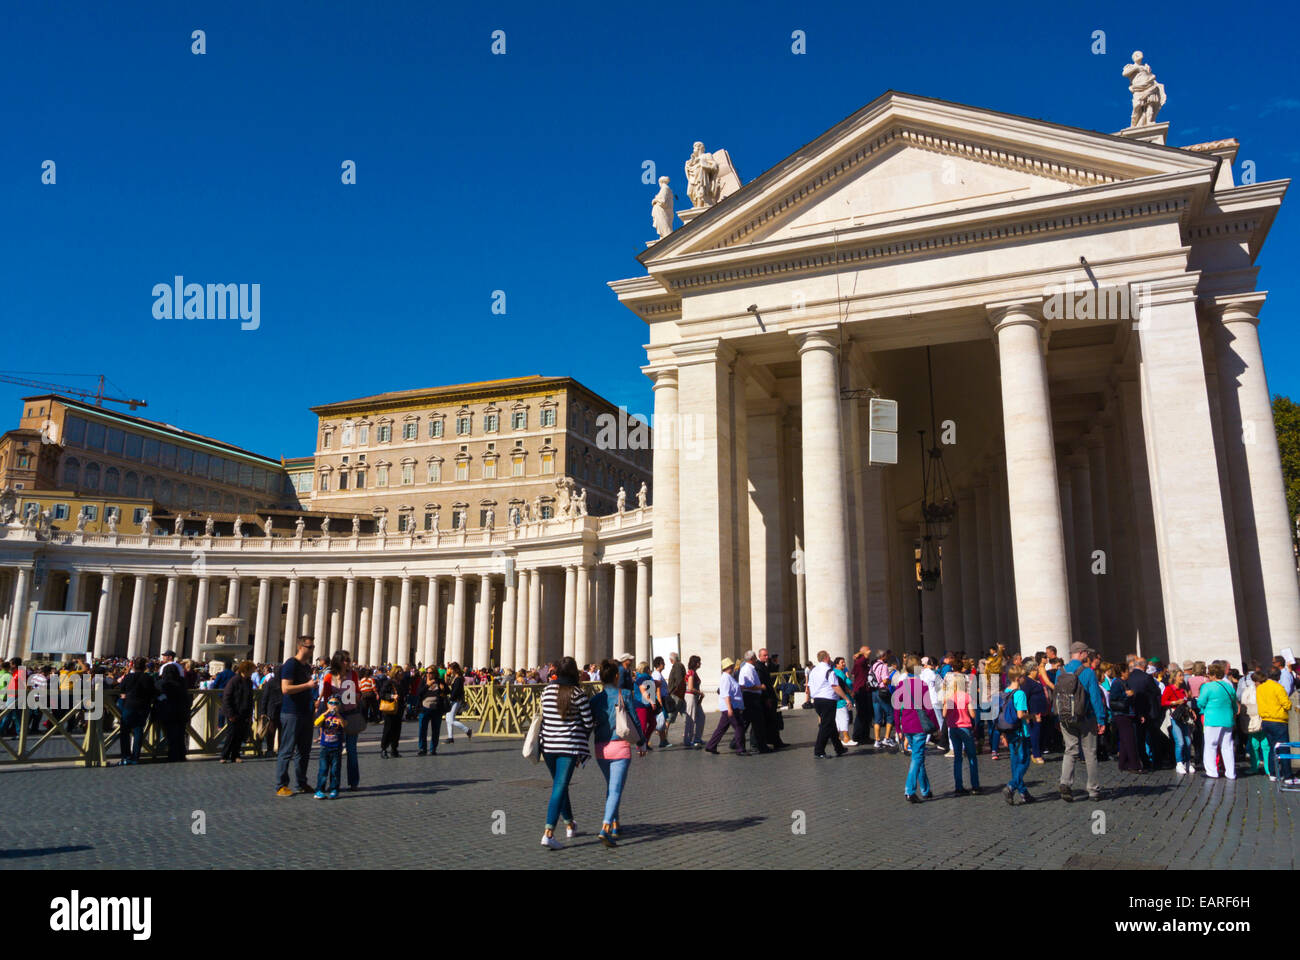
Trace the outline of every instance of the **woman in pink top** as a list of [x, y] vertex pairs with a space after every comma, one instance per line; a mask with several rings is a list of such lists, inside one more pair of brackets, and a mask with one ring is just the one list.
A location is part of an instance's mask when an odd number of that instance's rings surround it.
[[[954, 670], [945, 677], [943, 692], [943, 709], [953, 754], [955, 792], [959, 795], [974, 795], [980, 792], [977, 760], [977, 753], [973, 733], [973, 722], [976, 716], [976, 707], [969, 694], [966, 675]], [[963, 788], [962, 766], [963, 753], [965, 753], [969, 768], [971, 788]]]

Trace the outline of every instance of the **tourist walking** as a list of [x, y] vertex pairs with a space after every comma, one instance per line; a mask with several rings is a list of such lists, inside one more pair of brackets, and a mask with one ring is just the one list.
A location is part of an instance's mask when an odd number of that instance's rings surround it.
[[552, 792], [548, 803], [545, 829], [540, 845], [558, 850], [563, 846], [555, 834], [555, 828], [562, 818], [566, 825], [566, 839], [577, 835], [568, 788], [576, 768], [590, 756], [588, 742], [594, 726], [590, 702], [580, 684], [579, 669], [573, 657], [565, 657], [557, 664], [554, 680], [543, 690], [541, 698], [542, 721], [540, 735], [540, 751], [553, 780]]
[[698, 671], [701, 663], [700, 657], [693, 655], [688, 660], [684, 681], [684, 695], [685, 709], [684, 714], [683, 745], [688, 748], [700, 748], [705, 743], [703, 739], [705, 719], [702, 689]]
[[1292, 776], [1291, 760], [1275, 760], [1275, 748], [1288, 740], [1288, 717], [1293, 705], [1281, 680], [1284, 672], [1275, 665], [1267, 669], [1267, 674], [1262, 670], [1255, 674], [1255, 689], [1256, 701], [1262, 732], [1266, 741], [1267, 771], [1271, 782], [1281, 776], [1290, 787], [1298, 784]]
[[770, 735], [767, 728], [767, 719], [762, 700], [763, 690], [762, 681], [757, 667], [758, 659], [755, 651], [745, 651], [744, 660], [737, 679], [742, 695], [744, 725], [748, 730], [753, 745], [761, 755], [774, 752], [769, 745]]
[[836, 714], [839, 700], [850, 700], [849, 695], [837, 681], [829, 653], [824, 650], [817, 652], [817, 664], [807, 672], [807, 692], [819, 719], [819, 726], [814, 748], [814, 758], [825, 759], [829, 757], [825, 750], [828, 744], [834, 748], [835, 756], [841, 756], [848, 751], [839, 741], [836, 735]]
[[912, 803], [919, 803], [933, 795], [925, 765], [925, 744], [928, 736], [938, 731], [938, 719], [928, 685], [916, 673], [920, 664], [919, 658], [909, 654], [904, 661], [907, 674], [897, 685], [892, 695], [896, 731], [909, 743], [911, 756], [905, 783], [905, 800]]
[[400, 758], [399, 746], [406, 693], [406, 672], [399, 666], [393, 666], [388, 675], [379, 685], [379, 707], [384, 723], [381, 739], [381, 758]]
[[278, 671], [268, 670], [258, 692], [258, 716], [262, 723], [266, 756], [274, 756], [277, 752], [281, 725], [280, 716], [283, 697], [280, 686]]
[[360, 673], [353, 668], [353, 662], [348, 650], [339, 650], [334, 654], [327, 672], [322, 676], [320, 684], [320, 703], [323, 708], [331, 697], [337, 695], [340, 700], [340, 711], [344, 724], [342, 744], [347, 753], [347, 779], [349, 790], [357, 790], [360, 778], [358, 744], [359, 735], [366, 728], [366, 720], [364, 716]]
[[1170, 734], [1173, 741], [1175, 764], [1177, 775], [1183, 775], [1195, 772], [1194, 759], [1192, 753], [1192, 732], [1196, 719], [1188, 687], [1183, 670], [1174, 668], [1172, 672], [1171, 679], [1162, 692], [1161, 699], [1162, 706], [1169, 711], [1170, 721]]
[[749, 756], [748, 752], [745, 748], [744, 733], [741, 717], [743, 706], [743, 697], [740, 687], [733, 675], [734, 661], [729, 658], [724, 658], [721, 663], [721, 674], [719, 684], [719, 706], [720, 714], [718, 723], [704, 748], [706, 752], [717, 755], [717, 747], [725, 731], [730, 729], [732, 733], [732, 750], [741, 756]]
[[780, 735], [783, 725], [779, 710], [773, 672], [775, 662], [765, 647], [758, 651], [756, 667], [762, 687], [761, 700], [768, 740], [766, 744], [775, 750], [787, 747]]
[[153, 677], [146, 672], [147, 661], [142, 656], [132, 659], [132, 669], [122, 680], [120, 685], [121, 701], [121, 728], [119, 734], [121, 749], [121, 765], [137, 765], [139, 761], [144, 729], [157, 696], [157, 688]]
[[[973, 729], [977, 713], [976, 707], [968, 691], [968, 676], [954, 669], [943, 678], [943, 710], [953, 756], [955, 791], [958, 795], [977, 795], [980, 791], [978, 764]], [[963, 754], [969, 767], [970, 788], [963, 787]]]
[[1208, 680], [1201, 687], [1197, 702], [1202, 717], [1204, 729], [1204, 775], [1211, 779], [1219, 778], [1218, 759], [1221, 754], [1225, 779], [1236, 780], [1235, 753], [1233, 734], [1237, 709], [1237, 697], [1231, 684], [1224, 679], [1225, 670], [1220, 662], [1214, 662], [1207, 667]]
[[645, 736], [634, 711], [628, 708], [617, 685], [619, 664], [613, 660], [606, 660], [600, 665], [599, 676], [604, 688], [591, 697], [591, 713], [593, 722], [594, 754], [607, 785], [606, 799], [602, 827], [598, 837], [605, 846], [614, 847], [620, 836], [620, 804], [630, 767], [632, 743], [617, 736], [618, 715], [620, 708], [624, 709], [636, 734], [636, 747], [639, 758], [645, 756]]
[[307, 780], [307, 772], [313, 737], [313, 691], [315, 687], [310, 665], [315, 643], [311, 636], [301, 636], [297, 642], [295, 655], [286, 660], [277, 673], [282, 693], [281, 716], [281, 742], [276, 764], [277, 796], [290, 797], [295, 792], [289, 788], [289, 763], [296, 758], [295, 772], [297, 792], [308, 793], [313, 792]]
[[1006, 669], [1007, 686], [1003, 693], [1004, 702], [999, 714], [998, 729], [1007, 737], [1010, 756], [1011, 776], [1003, 791], [1007, 804], [1020, 805], [1031, 801], [1024, 779], [1031, 764], [1028, 696], [1026, 691], [1021, 688], [1024, 672], [1020, 665], [1013, 664]]
[[228, 737], [224, 746], [220, 763], [242, 762], [240, 755], [244, 742], [252, 732], [252, 721], [255, 702], [255, 693], [251, 679], [254, 666], [253, 661], [244, 661], [237, 664], [231, 677], [222, 692], [222, 705], [227, 721]]
[[447, 712], [449, 705], [448, 691], [445, 683], [440, 677], [436, 667], [429, 665], [420, 681], [417, 694], [419, 705], [418, 756], [436, 755], [442, 721]]
[[470, 728], [456, 719], [457, 713], [464, 709], [464, 693], [465, 685], [463, 672], [458, 662], [450, 662], [447, 667], [447, 674], [445, 680], [448, 687], [449, 706], [446, 715], [447, 738], [443, 742], [449, 744], [454, 743], [455, 730], [460, 730], [468, 740], [473, 737]]
[[647, 742], [656, 725], [656, 717], [660, 710], [658, 699], [658, 688], [650, 674], [650, 664], [643, 662], [638, 665], [634, 680], [635, 686], [634, 705], [642, 731], [646, 732]]
[[155, 711], [164, 729], [168, 747], [167, 762], [185, 761], [186, 757], [188, 726], [192, 699], [182, 666], [176, 662], [174, 650], [166, 650], [161, 656], [162, 662], [155, 681], [158, 690]]
[[1062, 764], [1058, 791], [1062, 799], [1068, 802], [1073, 800], [1073, 785], [1078, 752], [1082, 751], [1086, 772], [1086, 787], [1089, 799], [1096, 801], [1101, 798], [1097, 746], [1098, 737], [1105, 734], [1106, 705], [1096, 674], [1090, 665], [1095, 659], [1095, 653], [1083, 642], [1075, 641], [1069, 646], [1070, 661], [1057, 670], [1052, 685], [1053, 706], [1063, 743]]
[[[853, 718], [852, 706], [854, 702], [852, 698], [844, 698], [837, 701], [835, 715], [836, 729], [840, 742], [846, 746], [857, 746], [859, 742], [850, 735]], [[847, 663], [845, 657], [837, 657], [834, 661], [834, 674], [837, 683], [842, 690], [849, 691], [853, 687], [849, 677]]]

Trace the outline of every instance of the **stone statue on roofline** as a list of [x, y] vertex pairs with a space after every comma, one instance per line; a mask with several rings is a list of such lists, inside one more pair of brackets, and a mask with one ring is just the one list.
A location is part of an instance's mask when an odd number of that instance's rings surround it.
[[1130, 126], [1135, 127], [1149, 125], [1155, 122], [1156, 115], [1166, 102], [1164, 85], [1157, 82], [1151, 67], [1145, 62], [1142, 51], [1135, 51], [1132, 55], [1132, 62], [1122, 67], [1122, 73], [1129, 81], [1129, 89], [1132, 95], [1132, 113]]
[[670, 180], [668, 176], [661, 176], [658, 181], [660, 188], [652, 203], [652, 223], [657, 235], [661, 239], [669, 235], [673, 230], [674, 208], [673, 210], [674, 195], [669, 186]]

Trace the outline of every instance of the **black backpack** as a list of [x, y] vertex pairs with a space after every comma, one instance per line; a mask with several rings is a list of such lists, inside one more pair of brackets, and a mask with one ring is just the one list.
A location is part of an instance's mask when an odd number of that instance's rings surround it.
[[1077, 672], [1068, 672], [1062, 669], [1057, 675], [1053, 698], [1053, 706], [1063, 728], [1072, 733], [1079, 733], [1085, 730], [1088, 708], [1088, 693], [1079, 680]]

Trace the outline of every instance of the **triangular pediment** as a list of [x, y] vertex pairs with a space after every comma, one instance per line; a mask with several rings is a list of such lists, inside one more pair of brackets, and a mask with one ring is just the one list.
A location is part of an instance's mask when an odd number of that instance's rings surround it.
[[1004, 204], [1172, 174], [1199, 174], [1208, 191], [1216, 165], [1214, 159], [1164, 146], [903, 94], [889, 92], [646, 251], [640, 259], [646, 264], [744, 245], [819, 236], [838, 231]]

